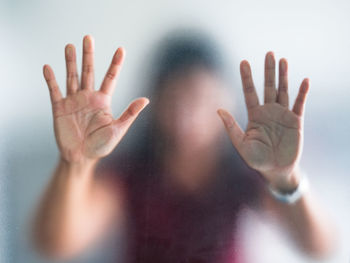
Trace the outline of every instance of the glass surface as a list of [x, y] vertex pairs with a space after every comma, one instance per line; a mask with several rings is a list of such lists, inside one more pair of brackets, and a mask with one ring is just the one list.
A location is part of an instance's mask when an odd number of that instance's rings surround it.
[[[349, 169], [350, 127], [349, 115], [350, 33], [350, 4], [346, 1], [293, 1], [289, 3], [278, 1], [157, 1], [138, 2], [120, 1], [1, 1], [0, 6], [0, 60], [1, 92], [0, 131], [0, 262], [52, 262], [55, 255], [68, 262], [176, 262], [319, 262], [333, 262], [348, 262], [350, 255]], [[114, 118], [119, 118], [134, 98], [147, 97], [150, 101], [121, 140], [130, 120], [127, 113], [113, 130], [118, 139], [104, 147], [109, 130], [100, 130], [100, 135], [90, 136], [92, 142], [84, 153], [90, 159], [99, 159], [94, 171], [90, 162], [67, 168], [67, 153], [63, 159], [55, 140], [54, 121], [48, 89], [42, 73], [44, 64], [49, 64], [53, 69], [63, 97], [66, 97], [65, 45], [71, 43], [75, 46], [78, 72], [81, 76], [83, 48], [82, 42], [85, 35], [93, 35], [95, 52], [94, 67], [94, 90], [99, 91], [116, 49], [123, 46], [125, 58], [113, 96], [101, 97], [83, 102], [85, 108], [106, 101]], [[241, 146], [237, 130], [229, 136], [217, 111], [220, 107], [230, 112], [242, 129], [251, 128], [240, 73], [241, 60], [249, 61], [259, 103], [264, 105], [264, 59], [268, 51], [274, 51], [277, 81], [280, 58], [288, 59], [289, 112], [295, 117], [293, 106], [303, 79], [308, 77], [310, 85], [303, 117], [303, 145], [297, 133], [291, 132], [283, 125], [258, 127], [247, 137], [258, 135], [258, 141], [263, 144], [265, 136], [275, 142], [286, 135], [284, 143], [274, 156], [288, 161], [288, 170], [278, 170], [264, 159], [268, 154], [255, 144], [251, 152]], [[285, 205], [273, 200], [266, 189], [268, 181], [287, 193], [295, 189], [293, 181], [275, 179], [292, 174], [291, 167], [295, 173], [307, 175], [310, 183], [310, 198], [303, 208]], [[65, 149], [75, 146], [81, 135], [73, 136], [77, 123], [82, 130], [91, 132], [110, 123], [110, 115], [101, 116], [97, 105], [92, 110], [93, 114], [76, 114], [72, 121], [59, 122], [59, 142], [66, 142]], [[63, 235], [64, 216], [62, 211], [74, 211], [66, 215], [77, 215], [67, 235]], [[69, 187], [75, 188], [67, 196], [73, 200], [71, 208], [60, 210]], [[282, 109], [276, 106], [262, 111], [277, 122], [274, 116]], [[81, 185], [92, 187], [91, 194], [79, 199], [79, 194], [85, 191]], [[60, 178], [77, 178], [79, 187]], [[299, 165], [289, 164], [293, 157], [300, 158]], [[135, 107], [141, 107], [147, 101], [140, 99]], [[305, 218], [312, 218], [310, 226], [304, 223]], [[104, 92], [112, 94], [108, 86]], [[63, 172], [58, 176], [58, 166]]]

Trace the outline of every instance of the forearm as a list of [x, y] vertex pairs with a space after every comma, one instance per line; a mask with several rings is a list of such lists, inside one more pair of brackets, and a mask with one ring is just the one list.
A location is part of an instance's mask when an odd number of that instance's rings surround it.
[[82, 224], [86, 220], [89, 198], [91, 192], [94, 179], [93, 175], [95, 166], [94, 162], [79, 163], [71, 164], [60, 158], [52, 179], [41, 201], [34, 224], [34, 233], [37, 244], [45, 250], [50, 250], [54, 248], [60, 250], [59, 247], [71, 240], [76, 236]]
[[[273, 197], [268, 198], [268, 202], [273, 209], [278, 213], [277, 217], [281, 220], [282, 224], [286, 226], [299, 247], [307, 253], [316, 258], [322, 258], [329, 254], [334, 247], [335, 239], [335, 229], [331, 222], [331, 220], [326, 213], [318, 203], [312, 192], [308, 191], [294, 204], [288, 204], [282, 203], [272, 198]], [[300, 174], [296, 175], [300, 178]]]

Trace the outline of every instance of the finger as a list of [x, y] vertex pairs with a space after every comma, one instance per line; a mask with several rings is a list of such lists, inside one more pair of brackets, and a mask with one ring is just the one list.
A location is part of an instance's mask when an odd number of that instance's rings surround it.
[[55, 76], [53, 71], [49, 65], [44, 65], [43, 70], [44, 77], [47, 83], [49, 89], [51, 101], [52, 103], [53, 104], [61, 100], [62, 99], [62, 95], [59, 89], [58, 85], [56, 81]]
[[287, 107], [289, 106], [288, 87], [288, 65], [287, 60], [283, 58], [279, 62], [279, 78], [278, 93], [277, 102], [283, 106]]
[[293, 107], [293, 112], [299, 116], [302, 116], [304, 111], [304, 108], [308, 91], [309, 89], [309, 79], [305, 78], [307, 79], [304, 79], [299, 89], [299, 92], [295, 101], [295, 103]]
[[116, 82], [124, 60], [125, 54], [125, 50], [121, 47], [122, 48], [118, 48], [113, 57], [112, 60], [111, 64], [106, 74], [100, 89], [103, 93], [107, 94], [112, 95], [115, 88]]
[[252, 77], [251, 69], [248, 61], [245, 60], [241, 62], [240, 66], [240, 70], [243, 88], [245, 99], [246, 104], [248, 111], [253, 108], [259, 105], [259, 102], [257, 94], [254, 85]]
[[266, 54], [265, 61], [265, 81], [264, 98], [264, 102], [267, 103], [272, 103], [276, 102], [277, 92], [276, 93], [275, 74], [275, 60], [273, 52], [269, 52]]
[[93, 90], [94, 82], [94, 41], [92, 37], [93, 36], [88, 35], [84, 37], [83, 42], [83, 57], [82, 70], [81, 87], [82, 89], [86, 89]]
[[79, 86], [78, 75], [77, 71], [76, 58], [76, 53], [74, 45], [70, 44], [68, 44], [65, 49], [66, 70], [67, 78], [67, 84], [66, 82], [67, 88], [67, 95], [75, 93], [78, 90]]
[[141, 98], [134, 100], [122, 114], [119, 118], [114, 121], [114, 124], [120, 128], [121, 127], [125, 128], [127, 130], [133, 122], [137, 117], [140, 112], [146, 107], [149, 102], [150, 101], [146, 98]]
[[243, 131], [232, 115], [225, 110], [221, 109], [220, 108], [217, 112], [218, 114], [221, 118], [225, 126], [227, 132], [235, 148], [239, 151], [240, 151], [241, 145], [244, 137], [244, 133]]

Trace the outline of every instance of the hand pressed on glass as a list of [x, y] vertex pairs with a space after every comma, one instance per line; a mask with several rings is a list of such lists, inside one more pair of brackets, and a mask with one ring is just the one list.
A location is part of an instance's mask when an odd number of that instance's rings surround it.
[[303, 137], [303, 111], [309, 87], [309, 79], [304, 79], [301, 85], [292, 110], [289, 109], [288, 88], [288, 82], [287, 75], [288, 67], [286, 59], [281, 59], [279, 63], [279, 83], [276, 90], [275, 77], [275, 60], [273, 52], [266, 53], [265, 64], [265, 73], [264, 104], [260, 105], [253, 82], [250, 64], [246, 61], [242, 61], [240, 67], [242, 81], [246, 104], [248, 112], [248, 125], [246, 131], [243, 131], [235, 120], [233, 116], [226, 111], [221, 109], [218, 112], [224, 123], [233, 144], [241, 156], [249, 166], [258, 171], [265, 177], [272, 186], [282, 191], [290, 191], [297, 187], [298, 179], [295, 172], [302, 151]]
[[60, 150], [62, 159], [71, 162], [77, 162], [89, 160], [95, 160], [109, 154], [119, 142], [125, 134], [130, 126], [144, 107], [148, 104], [148, 98], [140, 98], [133, 101], [119, 118], [114, 119], [110, 109], [111, 99], [124, 58], [125, 52], [123, 48], [118, 48], [113, 57], [112, 61], [99, 90], [94, 90], [94, 42], [91, 36], [86, 36], [83, 41], [83, 57], [81, 81], [79, 82], [76, 63], [76, 53], [73, 44], [68, 44], [65, 49], [65, 54], [67, 74], [67, 95], [64, 99], [59, 89], [53, 71], [50, 66], [44, 65], [44, 76], [47, 82], [49, 88], [53, 111], [56, 140]]

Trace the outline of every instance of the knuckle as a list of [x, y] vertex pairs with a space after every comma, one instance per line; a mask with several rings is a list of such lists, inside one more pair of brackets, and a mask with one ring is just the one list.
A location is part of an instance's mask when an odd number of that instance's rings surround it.
[[70, 79], [74, 79], [78, 78], [78, 74], [75, 72], [68, 72], [67, 74], [67, 78]]
[[275, 85], [275, 81], [272, 79], [268, 79], [265, 81], [265, 85], [268, 87], [274, 87]]
[[253, 85], [249, 85], [245, 86], [245, 89], [244, 89], [246, 93], [253, 93], [255, 89]]
[[117, 74], [113, 72], [109, 72], [106, 74], [106, 78], [111, 80], [115, 79]]
[[48, 88], [51, 93], [57, 92], [58, 86], [54, 85], [50, 84], [52, 85], [48, 85]]
[[83, 65], [83, 72], [86, 73], [91, 73], [95, 70], [94, 69], [93, 65]]
[[131, 117], [136, 115], [137, 111], [136, 113], [136, 110], [131, 107], [128, 108], [126, 114], [127, 112], [127, 115]]
[[296, 102], [298, 104], [303, 104], [304, 100], [302, 97], [297, 97]]
[[288, 86], [286, 85], [279, 85], [279, 88], [278, 88], [280, 92], [287, 92], [288, 88]]

